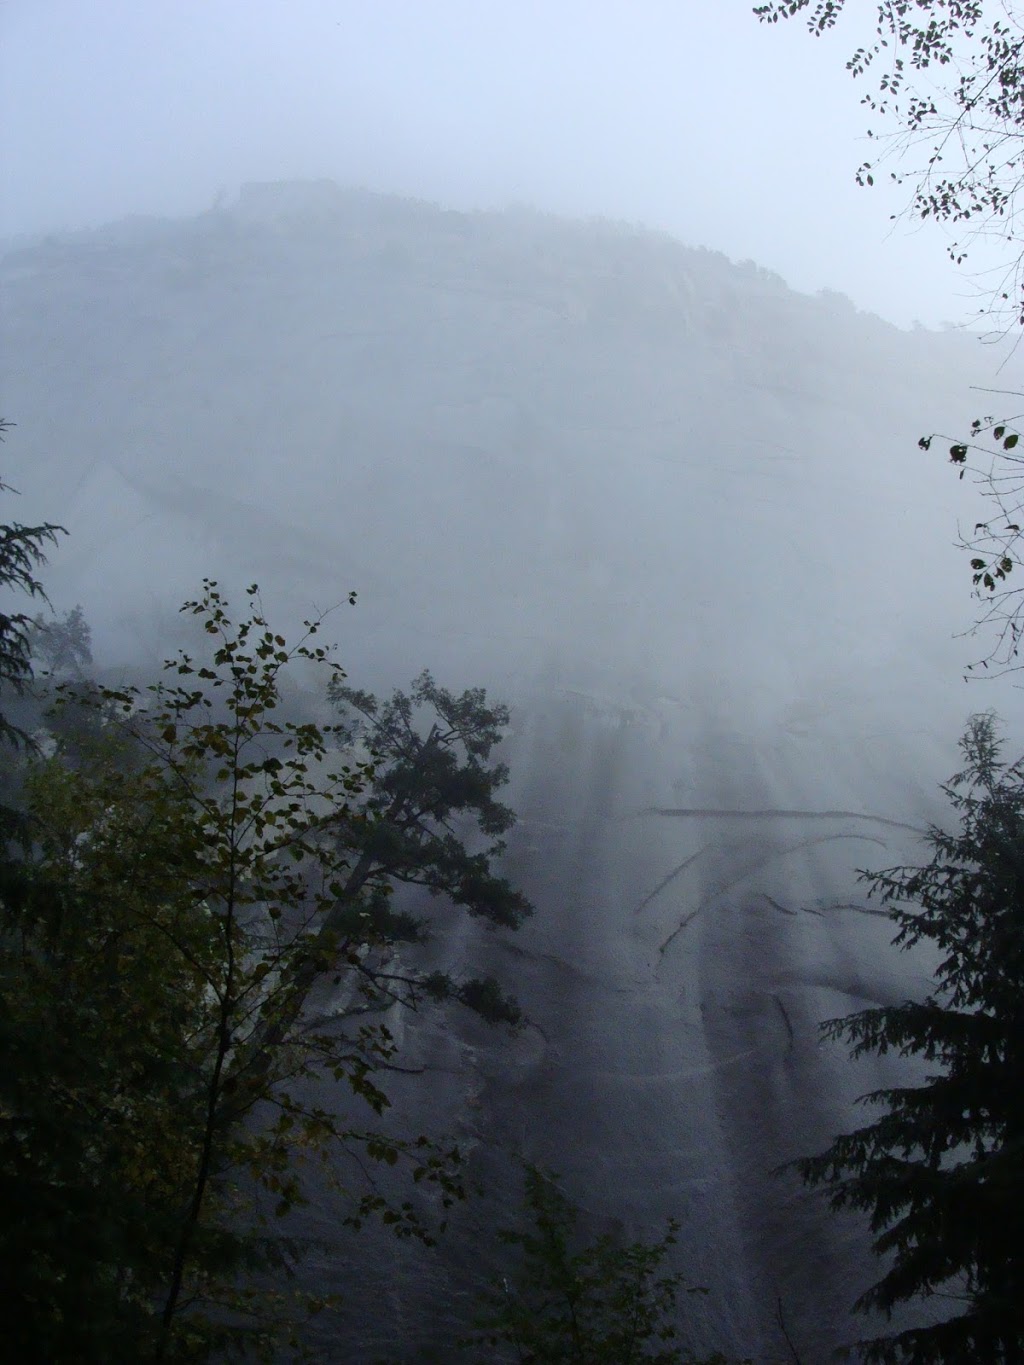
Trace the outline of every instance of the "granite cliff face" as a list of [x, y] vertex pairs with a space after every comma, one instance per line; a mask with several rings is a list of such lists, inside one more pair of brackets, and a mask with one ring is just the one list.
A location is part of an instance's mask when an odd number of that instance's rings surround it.
[[[852, 1333], [846, 1310], [872, 1270], [861, 1225], [836, 1219], [773, 1167], [819, 1146], [852, 1119], [850, 1102], [882, 1074], [817, 1045], [817, 1021], [923, 988], [929, 964], [892, 955], [887, 921], [868, 903], [855, 871], [915, 857], [920, 826], [944, 813], [935, 786], [951, 769], [965, 712], [993, 703], [1015, 720], [1012, 693], [968, 694], [960, 678], [971, 645], [949, 638], [970, 620], [963, 566], [951, 547], [956, 516], [974, 521], [970, 497], [916, 436], [970, 419], [992, 362], [964, 337], [901, 332], [834, 297], [799, 297], [768, 273], [634, 229], [515, 213], [471, 216], [322, 185], [250, 186], [234, 205], [186, 222], [132, 222], [13, 250], [3, 259], [3, 412], [19, 424], [4, 452], [24, 520], [43, 515], [73, 531], [47, 578], [57, 604], [83, 602], [105, 656], [153, 660], [173, 645], [174, 605], [208, 574], [235, 588], [260, 580], [274, 609], [293, 618], [359, 590], [360, 607], [336, 618], [343, 659], [355, 683], [388, 687], [429, 665], [448, 686], [487, 685], [515, 707], [507, 751], [519, 820], [508, 866], [538, 907], [521, 933], [463, 935], [444, 944], [450, 960], [495, 970], [515, 987], [532, 1023], [512, 1042], [453, 1015], [408, 1027], [406, 1060], [426, 1074], [394, 1081], [411, 1123], [458, 1132], [489, 1192], [439, 1254], [369, 1240], [313, 1263], [316, 1275], [348, 1292], [352, 1315], [326, 1357], [366, 1363], [450, 1338], [482, 1262], [485, 1229], [508, 1216], [518, 1153], [555, 1168], [598, 1227], [617, 1219], [637, 1233], [677, 1215], [688, 1277], [711, 1291], [691, 1304], [695, 1341], [767, 1361], [788, 1359], [776, 1309], [807, 1363]], [[335, 1212], [324, 1206], [312, 1223], [329, 1230]]]

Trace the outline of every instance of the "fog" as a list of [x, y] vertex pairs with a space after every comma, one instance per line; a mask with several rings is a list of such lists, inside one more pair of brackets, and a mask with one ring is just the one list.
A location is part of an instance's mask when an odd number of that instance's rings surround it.
[[[435, 1074], [402, 1101], [426, 1126], [455, 1126], [500, 1207], [517, 1152], [562, 1170], [591, 1213], [641, 1227], [667, 1212], [682, 1217], [692, 1274], [712, 1290], [700, 1314], [708, 1342], [769, 1361], [780, 1344], [772, 1309], [779, 1295], [811, 1360], [844, 1336], [847, 1308], [865, 1274], [864, 1242], [768, 1171], [826, 1140], [849, 1120], [849, 1100], [876, 1079], [816, 1045], [818, 1019], [923, 986], [922, 968], [892, 958], [886, 921], [871, 914], [855, 869], [914, 856], [915, 830], [943, 813], [936, 785], [952, 768], [966, 711], [997, 703], [1012, 724], [1020, 707], [1008, 687], [968, 697], [960, 675], [973, 645], [954, 636], [969, 616], [963, 563], [950, 547], [956, 517], [975, 519], [971, 494], [915, 438], [936, 426], [958, 431], [973, 412], [969, 381], [986, 378], [987, 353], [965, 335], [900, 331], [835, 294], [801, 296], [770, 272], [642, 230], [525, 212], [460, 213], [320, 182], [247, 185], [233, 202], [186, 220], [137, 219], [11, 251], [4, 261], [4, 407], [20, 424], [5, 450], [26, 518], [47, 516], [73, 531], [46, 574], [54, 605], [84, 604], [102, 660], [156, 664], [176, 637], [175, 606], [209, 574], [236, 590], [258, 580], [280, 621], [359, 595], [331, 621], [353, 681], [388, 688], [428, 665], [451, 687], [484, 684], [512, 702], [512, 800], [520, 816], [508, 868], [537, 903], [537, 918], [518, 936], [458, 934], [445, 944], [449, 963], [491, 968], [515, 985], [532, 1025], [514, 1044], [450, 1019], [406, 1035], [407, 1052]], [[467, 1245], [457, 1240], [435, 1261], [382, 1249], [392, 1313], [378, 1314], [380, 1260], [363, 1252], [367, 1295], [351, 1294], [345, 1359], [366, 1360], [454, 1331]], [[327, 1285], [353, 1275], [345, 1254], [316, 1268]]]
[[[556, 1167], [594, 1225], [642, 1232], [676, 1215], [687, 1279], [710, 1290], [686, 1306], [695, 1343], [769, 1362], [787, 1358], [776, 1305], [806, 1362], [850, 1337], [849, 1306], [873, 1270], [862, 1223], [838, 1220], [774, 1167], [820, 1147], [851, 1121], [851, 1100], [893, 1073], [818, 1045], [819, 1020], [924, 990], [930, 963], [897, 956], [856, 872], [917, 856], [968, 711], [994, 705], [1019, 736], [1020, 696], [1009, 682], [965, 687], [972, 605], [955, 527], [979, 519], [976, 496], [918, 436], [966, 428], [1002, 356], [962, 332], [907, 327], [964, 315], [965, 281], [946, 272], [940, 241], [885, 234], [884, 202], [852, 191], [859, 113], [838, 61], [798, 33], [761, 32], [743, 5], [541, 6], [267, 4], [82, 6], [39, 0], [4, 7], [4, 207], [0, 411], [18, 424], [4, 445], [5, 478], [21, 491], [18, 518], [58, 521], [71, 531], [45, 573], [56, 608], [83, 603], [102, 663], [153, 666], [175, 645], [178, 603], [213, 575], [236, 597], [258, 580], [275, 619], [290, 623], [359, 594], [329, 619], [353, 683], [387, 689], [429, 666], [448, 687], [486, 686], [514, 708], [506, 752], [518, 822], [506, 869], [536, 903], [537, 915], [518, 935], [461, 930], [442, 945], [445, 965], [494, 970], [517, 991], [531, 1024], [513, 1040], [449, 1012], [405, 1031], [403, 1059], [430, 1076], [394, 1083], [408, 1125], [454, 1131], [487, 1191], [437, 1253], [369, 1239], [313, 1261], [318, 1285], [346, 1289], [348, 1318], [321, 1341], [324, 1360], [412, 1359], [464, 1323], [466, 1285], [486, 1261], [484, 1233], [512, 1207], [517, 1155]], [[333, 1234], [337, 1209], [313, 1210], [314, 1229]], [[996, 382], [1012, 389], [1020, 364], [1011, 355]]]
[[260, 0], [153, 0], [84, 6], [75, 0], [7, 0], [0, 10], [0, 236], [95, 225], [129, 213], [179, 213], [203, 210], [247, 181], [320, 177], [468, 209], [524, 204], [577, 216], [600, 215], [667, 229], [683, 240], [773, 268], [798, 290], [832, 288], [899, 324], [960, 322], [976, 311], [992, 258], [979, 250], [959, 275], [946, 262], [944, 236], [889, 221], [905, 207], [904, 192], [879, 183], [870, 193], [855, 188], [853, 171], [871, 150], [858, 88], [842, 69], [850, 51], [871, 32], [847, 18], [835, 33], [814, 42], [799, 24], [759, 27], [746, 0], [701, 4], [689, 0], [506, 2], [376, 0]]

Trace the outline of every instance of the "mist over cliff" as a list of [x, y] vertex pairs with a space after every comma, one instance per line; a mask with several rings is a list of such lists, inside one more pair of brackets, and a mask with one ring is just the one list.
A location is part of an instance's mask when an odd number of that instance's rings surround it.
[[[451, 1015], [409, 1031], [407, 1057], [430, 1076], [395, 1083], [413, 1119], [457, 1131], [488, 1186], [490, 1203], [461, 1216], [480, 1232], [511, 1196], [516, 1155], [553, 1165], [591, 1216], [640, 1229], [679, 1216], [688, 1278], [711, 1291], [692, 1306], [698, 1342], [766, 1361], [786, 1358], [776, 1305], [807, 1362], [849, 1337], [848, 1307], [871, 1273], [863, 1225], [837, 1221], [775, 1166], [819, 1147], [851, 1121], [850, 1101], [888, 1072], [818, 1046], [817, 1021], [920, 989], [928, 964], [892, 954], [889, 923], [865, 899], [855, 871], [915, 857], [918, 829], [944, 813], [936, 785], [955, 765], [955, 742], [967, 710], [994, 704], [1015, 722], [1020, 703], [1007, 687], [971, 696], [960, 678], [973, 646], [954, 635], [971, 621], [964, 566], [952, 547], [957, 519], [975, 521], [973, 496], [917, 438], [932, 429], [958, 431], [985, 406], [969, 385], [991, 382], [992, 358], [964, 335], [901, 331], [834, 295], [801, 296], [761, 269], [621, 223], [567, 221], [530, 212], [462, 213], [320, 183], [248, 185], [234, 202], [189, 220], [138, 220], [12, 247], [2, 259], [2, 413], [18, 424], [3, 452], [21, 518], [60, 521], [71, 533], [45, 577], [56, 606], [84, 605], [103, 661], [152, 664], [175, 647], [176, 605], [210, 575], [237, 593], [254, 580], [286, 621], [360, 594], [331, 620], [353, 683], [386, 688], [428, 666], [449, 687], [485, 685], [514, 706], [507, 753], [518, 820], [508, 870], [536, 902], [536, 918], [518, 935], [464, 934], [445, 945], [450, 961], [486, 965], [511, 983], [532, 1022], [512, 1041]], [[357, 1265], [325, 1255], [316, 1273], [352, 1291], [348, 1360], [363, 1362], [442, 1340], [463, 1311], [466, 1251], [432, 1256], [373, 1240]]]

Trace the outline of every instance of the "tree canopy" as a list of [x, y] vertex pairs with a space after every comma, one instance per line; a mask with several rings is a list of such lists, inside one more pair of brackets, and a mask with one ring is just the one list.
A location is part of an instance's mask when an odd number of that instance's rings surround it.
[[[13, 521], [0, 525], [0, 590], [37, 598], [46, 597], [37, 571], [46, 563], [47, 547], [56, 546], [64, 528], [50, 522], [30, 527]], [[34, 621], [25, 611], [0, 609], [0, 708], [3, 703], [3, 692], [8, 689], [17, 694], [23, 693], [32, 676], [31, 655], [31, 633]], [[0, 741], [23, 743], [28, 736], [0, 710]], [[11, 424], [0, 419], [0, 441]], [[0, 494], [15, 492], [0, 479]]]
[[[500, 1277], [479, 1297], [481, 1305], [473, 1332], [463, 1340], [463, 1347], [475, 1348], [473, 1358], [489, 1365], [499, 1361], [539, 1362], [555, 1365], [699, 1365], [697, 1357], [679, 1341], [675, 1321], [678, 1294], [706, 1292], [685, 1288], [683, 1273], [666, 1269], [665, 1262], [675, 1244], [678, 1224], [670, 1220], [660, 1240], [627, 1242], [608, 1231], [588, 1241], [579, 1233], [580, 1210], [562, 1191], [555, 1176], [527, 1164], [525, 1171], [525, 1226], [502, 1229], [498, 1238], [519, 1253], [512, 1278]], [[706, 1357], [702, 1365], [726, 1365], [725, 1356]]]
[[[396, 1056], [388, 1012], [446, 998], [511, 1023], [519, 1013], [495, 981], [457, 982], [395, 958], [399, 942], [412, 954], [429, 926], [389, 910], [390, 888], [401, 878], [509, 928], [531, 909], [491, 868], [496, 836], [513, 818], [492, 796], [506, 772], [489, 759], [507, 712], [476, 689], [454, 698], [424, 676], [414, 694], [415, 704], [437, 708], [438, 721], [417, 741], [410, 697], [381, 706], [358, 693], [358, 706], [379, 718], [404, 715], [402, 734], [358, 743], [351, 727], [288, 718], [281, 681], [294, 662], [327, 670], [340, 690], [343, 676], [309, 620], [304, 638], [292, 647], [268, 625], [254, 585], [247, 615], [236, 621], [218, 585], [207, 580], [201, 597], [182, 608], [199, 621], [210, 644], [208, 655], [179, 654], [149, 689], [64, 686], [64, 710], [84, 707], [94, 723], [53, 727], [45, 749], [24, 759], [22, 798], [30, 839], [6, 857], [19, 865], [18, 893], [0, 896], [0, 1039], [7, 1063], [0, 1079], [0, 1260], [7, 1289], [0, 1315], [5, 1340], [25, 1361], [200, 1360], [213, 1354], [274, 1352], [317, 1298], [292, 1305], [282, 1283], [298, 1251], [275, 1231], [275, 1220], [305, 1200], [308, 1164], [346, 1197], [350, 1226], [377, 1215], [400, 1235], [431, 1239], [446, 1207], [462, 1194], [461, 1155], [452, 1144], [389, 1126], [386, 1078]], [[389, 1168], [435, 1194], [424, 1203], [342, 1183], [340, 1149]], [[486, 843], [473, 853], [465, 845], [477, 826]], [[350, 1103], [328, 1098], [341, 1085]]]
[[[820, 37], [845, 19], [870, 16], [874, 35], [851, 51], [845, 69], [869, 86], [861, 101], [878, 123], [867, 131], [879, 152], [856, 169], [858, 183], [870, 187], [884, 165], [892, 181], [913, 186], [907, 211], [912, 218], [940, 223], [954, 230], [947, 252], [958, 267], [967, 261], [972, 243], [982, 238], [994, 244], [1002, 265], [982, 309], [996, 321], [1024, 323], [1024, 242], [1016, 215], [1018, 193], [1024, 181], [1024, 24], [1015, 6], [975, 0], [878, 0], [873, 8], [860, 0], [768, 0], [753, 11], [766, 24], [802, 16], [811, 34]], [[993, 637], [977, 666], [998, 671], [1020, 667], [1018, 648], [1024, 628], [1024, 590], [1006, 580], [1023, 561], [1024, 485], [1017, 448], [1020, 418], [1004, 412], [975, 419], [969, 437], [922, 436], [921, 448], [942, 440], [962, 477], [968, 470], [992, 507], [992, 515], [960, 534], [960, 546], [969, 553], [973, 587], [983, 606], [976, 626]], [[1006, 392], [1007, 407], [1021, 395]]]
[[796, 1163], [806, 1182], [825, 1188], [832, 1206], [866, 1210], [886, 1270], [855, 1306], [888, 1314], [899, 1305], [930, 1300], [943, 1310], [934, 1321], [859, 1343], [867, 1361], [908, 1365], [960, 1365], [966, 1361], [1009, 1363], [1024, 1358], [1024, 1250], [1019, 1233], [1024, 1220], [1024, 761], [1004, 763], [991, 715], [973, 717], [961, 742], [966, 767], [944, 788], [961, 823], [957, 833], [931, 828], [929, 863], [865, 875], [899, 927], [894, 942], [903, 949], [925, 942], [939, 954], [933, 992], [924, 1000], [862, 1011], [824, 1025], [825, 1037], [850, 1043], [853, 1056], [893, 1053], [928, 1064], [924, 1083], [885, 1088], [863, 1096], [862, 1102], [881, 1111], [870, 1123], [837, 1139], [825, 1153]]
[[[1014, 569], [1020, 569], [1024, 552], [1024, 458], [1019, 449], [1021, 414], [997, 418], [991, 415], [974, 419], [969, 437], [950, 438], [934, 434], [920, 438], [919, 447], [928, 451], [936, 441], [948, 446], [948, 457], [962, 479], [969, 473], [992, 509], [986, 520], [976, 522], [970, 530], [960, 530], [958, 544], [970, 557], [971, 580], [976, 598], [982, 603], [980, 616], [970, 633], [985, 633], [991, 642], [977, 664], [968, 664], [968, 673], [977, 667], [997, 673], [1019, 669], [1020, 648], [1024, 634], [1024, 584], [1019, 573], [1011, 580]], [[1004, 392], [1004, 398], [1019, 399], [1022, 395]]]
[[852, 50], [845, 66], [852, 76], [870, 84], [861, 101], [873, 117], [886, 121], [867, 130], [879, 152], [856, 168], [857, 182], [870, 187], [883, 166], [894, 163], [888, 174], [893, 182], [913, 185], [908, 211], [912, 217], [948, 224], [956, 231], [947, 251], [957, 265], [967, 259], [971, 241], [983, 236], [1005, 244], [1006, 269], [985, 307], [999, 317], [1008, 309], [1024, 324], [1024, 275], [1016, 202], [1024, 166], [1024, 30], [1013, 6], [985, 4], [985, 0], [878, 0], [874, 6], [849, 0], [770, 0], [753, 8], [762, 22], [775, 23], [802, 14], [812, 35], [821, 36], [854, 11], [860, 16], [874, 9], [873, 36]]

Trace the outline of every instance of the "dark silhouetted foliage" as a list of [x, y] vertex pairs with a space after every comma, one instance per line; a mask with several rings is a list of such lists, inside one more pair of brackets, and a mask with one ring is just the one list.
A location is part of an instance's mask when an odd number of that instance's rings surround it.
[[867, 1210], [885, 1273], [858, 1301], [859, 1310], [889, 1313], [899, 1305], [930, 1298], [949, 1311], [945, 1319], [859, 1343], [865, 1361], [909, 1365], [1009, 1365], [1024, 1358], [1024, 1164], [1024, 762], [1003, 763], [991, 715], [974, 716], [961, 742], [966, 767], [944, 788], [961, 822], [957, 834], [932, 828], [930, 862], [866, 875], [898, 926], [895, 945], [932, 944], [940, 956], [933, 991], [924, 1001], [866, 1010], [824, 1025], [825, 1036], [850, 1043], [853, 1055], [895, 1053], [927, 1062], [930, 1072], [923, 1084], [882, 1089], [862, 1098], [883, 1112], [866, 1126], [838, 1138], [825, 1153], [796, 1163], [806, 1182], [826, 1189], [832, 1207]]
[[[508, 1278], [501, 1277], [481, 1296], [481, 1309], [472, 1333], [461, 1343], [481, 1362], [516, 1361], [547, 1365], [683, 1365], [698, 1359], [677, 1341], [677, 1299], [680, 1291], [703, 1294], [703, 1290], [685, 1289], [681, 1272], [665, 1272], [664, 1264], [676, 1242], [677, 1224], [670, 1219], [664, 1236], [655, 1242], [626, 1242], [608, 1232], [585, 1242], [577, 1230], [581, 1211], [561, 1192], [555, 1177], [528, 1165], [525, 1171], [525, 1227], [502, 1230], [499, 1239], [518, 1251], [517, 1265]], [[706, 1357], [703, 1365], [725, 1365], [723, 1356]]]
[[[419, 881], [468, 910], [512, 925], [527, 905], [490, 873], [487, 853], [469, 855], [446, 821], [456, 811], [495, 836], [513, 817], [489, 795], [504, 773], [486, 766], [504, 715], [474, 692], [455, 699], [422, 679], [417, 694], [453, 727], [427, 738], [422, 764], [407, 733], [401, 751], [357, 752], [350, 729], [284, 718], [281, 679], [295, 660], [344, 676], [316, 640], [319, 620], [294, 647], [269, 627], [253, 586], [248, 617], [235, 622], [217, 585], [207, 580], [201, 598], [184, 606], [207, 633], [208, 658], [181, 653], [165, 665], [166, 678], [147, 689], [65, 685], [65, 708], [93, 714], [94, 724], [54, 725], [46, 745], [23, 761], [22, 798], [31, 839], [18, 855], [22, 893], [0, 898], [0, 1036], [5, 1062], [0, 1078], [0, 1266], [4, 1285], [0, 1321], [5, 1346], [18, 1360], [79, 1365], [113, 1361], [196, 1361], [230, 1355], [278, 1359], [289, 1342], [297, 1347], [304, 1313], [322, 1306], [315, 1296], [291, 1296], [287, 1276], [300, 1250], [276, 1233], [276, 1219], [306, 1201], [304, 1170], [309, 1161], [346, 1200], [349, 1228], [377, 1216], [398, 1234], [431, 1241], [446, 1208], [463, 1194], [459, 1149], [424, 1136], [396, 1134], [384, 1082], [397, 1050], [383, 1013], [395, 1005], [451, 997], [495, 1019], [516, 1017], [496, 983], [423, 979], [393, 965], [396, 918], [386, 914], [391, 878]], [[355, 1157], [356, 1171], [379, 1162], [429, 1192], [426, 1202], [394, 1195], [398, 1183], [345, 1186], [340, 1151]], [[398, 701], [380, 715], [412, 716]], [[323, 1098], [338, 1087], [356, 1103]]]
[[[46, 597], [36, 572], [46, 563], [46, 548], [57, 544], [58, 536], [65, 533], [62, 527], [49, 523], [33, 526], [14, 523], [0, 525], [0, 589], [6, 595], [12, 593], [36, 597]], [[18, 609], [0, 609], [0, 707], [4, 691], [9, 689], [20, 696], [32, 678], [31, 647], [32, 618]], [[0, 740], [21, 744], [28, 738], [19, 727], [11, 723], [0, 708]], [[0, 440], [11, 424], [0, 420]], [[11, 487], [0, 481], [0, 493], [12, 492]]]

